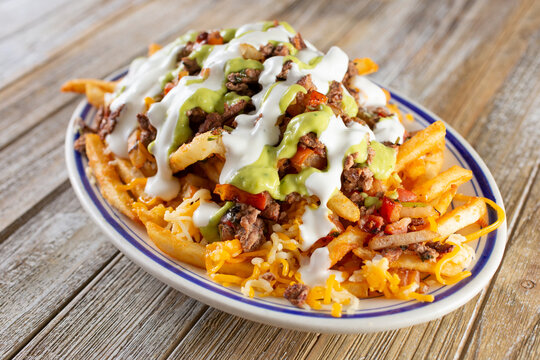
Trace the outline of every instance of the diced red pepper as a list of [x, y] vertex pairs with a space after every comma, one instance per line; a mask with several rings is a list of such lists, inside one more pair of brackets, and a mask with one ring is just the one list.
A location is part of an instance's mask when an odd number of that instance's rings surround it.
[[217, 184], [214, 190], [214, 193], [218, 194], [223, 201], [232, 201], [244, 203], [252, 206], [260, 210], [264, 210], [266, 206], [267, 199], [264, 193], [252, 194], [248, 192], [242, 190], [232, 185], [228, 184]]
[[399, 220], [400, 216], [400, 213], [402, 205], [393, 201], [387, 197], [383, 197], [382, 205], [379, 211], [384, 220], [388, 223], [392, 223]]
[[215, 32], [210, 33], [207, 40], [209, 45], [220, 45], [224, 43], [224, 39], [222, 37], [219, 32], [215, 31]]
[[307, 107], [311, 109], [317, 108], [319, 105], [327, 103], [328, 99], [325, 95], [319, 92], [312, 90], [307, 93], [307, 96], [305, 97], [305, 101], [306, 107]]
[[398, 188], [397, 190], [398, 196], [398, 200], [401, 202], [413, 202], [417, 201], [417, 195], [411, 191], [402, 188]]
[[170, 82], [166, 84], [164, 88], [164, 93], [165, 95], [176, 86], [176, 84], [172, 82]]
[[296, 153], [290, 160], [292, 165], [298, 170], [301, 169], [302, 165], [306, 160], [308, 157], [314, 153], [314, 150], [307, 148], [303, 146], [299, 145]]

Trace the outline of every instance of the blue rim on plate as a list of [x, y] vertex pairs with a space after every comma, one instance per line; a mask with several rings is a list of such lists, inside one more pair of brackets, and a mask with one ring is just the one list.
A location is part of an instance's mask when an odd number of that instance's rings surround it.
[[[141, 227], [119, 213], [104, 200], [96, 186], [90, 183], [86, 170], [86, 160], [73, 149], [73, 143], [79, 136], [75, 128], [75, 120], [79, 117], [86, 121], [92, 114], [92, 107], [84, 101], [77, 108], [68, 127], [65, 146], [67, 167], [71, 182], [80, 201], [96, 222], [109, 236], [114, 244], [133, 261], [159, 279], [190, 296], [217, 308], [242, 317], [263, 323], [300, 330], [334, 333], [352, 333], [378, 331], [399, 328], [435, 319], [463, 305], [481, 290], [487, 284], [499, 265], [506, 241], [506, 221], [499, 229], [476, 241], [476, 261], [470, 270], [473, 275], [452, 286], [442, 286], [430, 292], [435, 298], [434, 303], [423, 303], [412, 300], [406, 301], [387, 300], [384, 305], [367, 309], [360, 309], [351, 314], [344, 313], [341, 318], [333, 318], [329, 310], [315, 311], [297, 308], [289, 304], [276, 302], [266, 298], [251, 298], [243, 296], [237, 289], [226, 288], [179, 262], [172, 259], [153, 246], [152, 241], [141, 231]], [[491, 199], [503, 207], [502, 198], [490, 172], [478, 155], [457, 132], [446, 124], [447, 130], [447, 147], [460, 165], [473, 171], [472, 185], [474, 194]], [[391, 90], [392, 101], [404, 112], [413, 114], [417, 123], [424, 127], [440, 119], [428, 111]], [[495, 221], [495, 214], [490, 211], [489, 222]], [[112, 79], [123, 76], [124, 71]]]

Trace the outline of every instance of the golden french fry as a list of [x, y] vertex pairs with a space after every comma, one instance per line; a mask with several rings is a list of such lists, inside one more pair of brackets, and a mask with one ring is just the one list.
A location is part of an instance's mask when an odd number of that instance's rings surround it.
[[190, 165], [205, 159], [214, 154], [224, 156], [226, 150], [222, 140], [221, 134], [215, 134], [211, 131], [195, 136], [191, 142], [184, 144], [173, 153], [170, 157], [170, 164], [173, 172], [181, 171]]
[[[169, 231], [152, 222], [148, 222], [145, 224], [149, 236], [160, 250], [164, 252], [168, 255], [178, 260], [182, 261], [200, 268], [205, 268], [205, 246], [188, 240], [176, 237]], [[243, 263], [225, 263], [220, 269], [220, 273], [232, 274], [247, 277], [251, 275], [253, 266], [249, 263], [241, 262]]]
[[154, 43], [150, 43], [148, 47], [148, 56], [151, 56], [162, 48], [162, 46], [158, 44]]
[[203, 170], [209, 180], [216, 184], [219, 183], [219, 177], [224, 164], [224, 160], [217, 156], [205, 160], [198, 163], [199, 167]]
[[[138, 169], [133, 166], [130, 161], [117, 157], [115, 157], [115, 163], [117, 171], [120, 177], [125, 184], [129, 184], [136, 179], [143, 179], [145, 178], [142, 172]], [[141, 196], [144, 192], [145, 185], [142, 183], [133, 186], [129, 191], [137, 198]]]
[[369, 248], [373, 250], [379, 250], [384, 248], [401, 246], [408, 245], [415, 243], [423, 242], [432, 240], [439, 236], [438, 234], [432, 231], [428, 230], [422, 230], [400, 234], [384, 235], [378, 235], [373, 237], [369, 242]]
[[[422, 261], [417, 255], [409, 254], [402, 254], [397, 260], [390, 262], [389, 267], [395, 269], [400, 269], [416, 270], [421, 272], [434, 274], [435, 270], [436, 262], [428, 261]], [[445, 276], [451, 276], [455, 275], [459, 273], [463, 270], [463, 266], [449, 262], [443, 266], [441, 270], [441, 274]]]
[[86, 92], [87, 101], [93, 106], [97, 108], [104, 105], [105, 99], [105, 92], [98, 86], [91, 84], [87, 84], [86, 88]]
[[408, 217], [413, 218], [423, 218], [431, 216], [434, 216], [436, 213], [432, 205], [426, 205], [428, 206], [418, 207], [409, 207], [403, 206], [400, 211], [400, 218]]
[[442, 148], [432, 152], [425, 155], [424, 159], [425, 169], [424, 173], [418, 178], [417, 182], [424, 182], [433, 178], [440, 172], [443, 164], [444, 159], [444, 155], [443, 151], [444, 147], [444, 137], [442, 147]]
[[360, 211], [356, 204], [354, 203], [348, 198], [339, 190], [334, 193], [334, 194], [328, 201], [327, 205], [330, 210], [339, 216], [350, 221], [355, 222], [359, 220], [360, 216]]
[[97, 180], [101, 192], [104, 198], [112, 205], [124, 214], [133, 220], [138, 221], [137, 215], [133, 212], [132, 207], [133, 200], [126, 190], [120, 190], [123, 185], [115, 168], [110, 162], [112, 160], [110, 156], [105, 153], [105, 146], [98, 135], [94, 134], [86, 134], [86, 153], [88, 157], [90, 167]]
[[376, 256], [376, 252], [368, 248], [364, 247], [358, 247], [352, 250], [352, 252], [358, 257], [363, 260], [369, 260], [373, 259], [374, 256]]
[[413, 180], [414, 180], [425, 174], [426, 168], [424, 159], [419, 158], [414, 160], [410, 163], [407, 166], [404, 170], [405, 175], [408, 179]]
[[440, 197], [436, 199], [431, 202], [434, 208], [441, 216], [445, 214], [455, 195], [457, 191], [457, 186], [453, 185], [452, 185], [450, 189], [442, 194], [441, 195]]
[[404, 170], [406, 165], [437, 148], [444, 139], [446, 131], [444, 124], [440, 121], [437, 121], [426, 128], [420, 131], [400, 146], [398, 151], [395, 170], [398, 172]]
[[346, 290], [355, 296], [359, 298], [365, 298], [369, 297], [369, 286], [366, 281], [360, 282], [356, 282], [346, 281], [341, 284]]
[[467, 203], [452, 210], [437, 220], [438, 230], [439, 234], [443, 237], [448, 236], [463, 228], [480, 220], [485, 213], [486, 215], [487, 209], [485, 203], [481, 198], [472, 198]]
[[332, 240], [327, 246], [329, 254], [331, 261], [331, 267], [335, 264], [340, 260], [350, 251], [356, 248], [363, 246], [364, 240], [368, 238], [369, 234], [358, 229], [357, 227], [349, 226], [346, 231], [341, 234], [337, 237]]
[[73, 79], [68, 81], [62, 85], [61, 90], [63, 92], [71, 92], [82, 93], [80, 94], [86, 93], [86, 88], [88, 84], [99, 87], [103, 92], [113, 93], [117, 83], [118, 82], [107, 81], [96, 79]]
[[422, 200], [429, 202], [451, 189], [452, 185], [458, 186], [468, 181], [472, 178], [472, 171], [470, 170], [464, 169], [456, 165], [439, 174], [435, 177], [423, 183], [417, 185], [412, 190]]
[[136, 202], [133, 206], [134, 210], [137, 214], [142, 223], [146, 225], [149, 221], [161, 227], [167, 226], [167, 221], [164, 220], [164, 214], [169, 209], [162, 204], [160, 204], [149, 209], [142, 203]]

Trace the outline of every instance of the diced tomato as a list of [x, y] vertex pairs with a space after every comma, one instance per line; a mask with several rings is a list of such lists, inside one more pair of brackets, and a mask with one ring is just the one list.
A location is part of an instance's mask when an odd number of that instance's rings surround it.
[[363, 230], [370, 233], [377, 233], [381, 230], [384, 225], [384, 220], [381, 216], [373, 215], [369, 215], [360, 220], [362, 230]]
[[176, 84], [172, 82], [170, 82], [166, 84], [164, 88], [164, 93], [165, 95], [176, 86]]
[[215, 31], [215, 32], [210, 33], [207, 40], [209, 45], [220, 45], [224, 43], [224, 41], [222, 37], [219, 32]]
[[401, 202], [413, 202], [417, 201], [417, 195], [411, 191], [402, 188], [398, 188], [397, 190], [398, 196], [398, 200]]
[[400, 216], [400, 213], [402, 206], [401, 204], [397, 203], [386, 197], [384, 197], [382, 203], [382, 205], [379, 211], [381, 215], [387, 223], [392, 223], [399, 220]]
[[244, 203], [252, 206], [262, 211], [265, 209], [267, 199], [264, 193], [254, 194], [249, 193], [229, 184], [217, 184], [214, 190], [214, 193], [218, 194], [223, 201], [232, 201]]
[[302, 165], [310, 155], [314, 153], [314, 150], [307, 148], [303, 146], [299, 145], [296, 153], [290, 160], [292, 165], [298, 170], [302, 167]]
[[328, 99], [325, 95], [319, 92], [313, 90], [309, 91], [305, 99], [305, 103], [307, 108], [313, 109], [317, 108], [319, 105], [327, 103]]

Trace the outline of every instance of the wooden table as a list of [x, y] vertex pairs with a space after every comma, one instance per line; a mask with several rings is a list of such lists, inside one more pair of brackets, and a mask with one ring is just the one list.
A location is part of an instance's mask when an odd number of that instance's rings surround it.
[[[253, 359], [410, 358], [520, 358], [527, 359], [540, 358], [539, 274], [540, 208], [540, 2], [532, 0], [364, 1], [196, 1], [191, 1], [3, 0], [0, 7], [0, 358], [42, 358], [58, 359], [107, 358]], [[145, 53], [148, 42], [166, 43], [187, 30], [235, 26], [261, 18], [287, 20], [323, 51], [336, 43], [353, 57], [372, 57], [381, 67], [375, 78], [427, 106], [458, 130], [482, 156], [498, 182], [507, 208], [509, 239], [502, 265], [488, 287], [465, 306], [438, 320], [405, 329], [374, 334], [344, 335], [325, 335], [284, 330], [237, 318], [188, 298], [145, 273], [114, 248], [83, 211], [68, 182], [63, 153], [65, 127], [80, 97], [58, 93], [61, 84], [72, 77], [104, 77], [127, 64], [133, 57]]]

